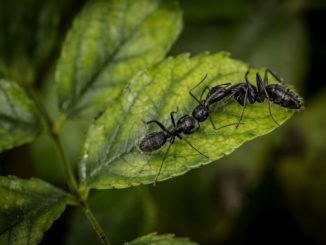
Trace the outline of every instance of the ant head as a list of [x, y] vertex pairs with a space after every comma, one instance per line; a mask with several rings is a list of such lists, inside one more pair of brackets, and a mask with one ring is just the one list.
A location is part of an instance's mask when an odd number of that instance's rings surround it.
[[195, 118], [191, 116], [187, 115], [188, 116], [183, 117], [178, 120], [177, 126], [178, 130], [179, 130], [183, 133], [189, 135], [187, 134], [191, 134], [198, 130], [199, 126], [199, 125]]
[[198, 121], [200, 122], [204, 121], [208, 118], [209, 114], [209, 110], [207, 106], [204, 104], [200, 104], [193, 110], [192, 114], [193, 118], [194, 118]]

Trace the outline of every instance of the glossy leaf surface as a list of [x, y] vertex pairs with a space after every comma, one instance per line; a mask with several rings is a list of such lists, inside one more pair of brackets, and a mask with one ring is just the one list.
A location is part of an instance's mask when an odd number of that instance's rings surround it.
[[181, 12], [175, 0], [162, 1], [158, 0], [140, 0], [136, 1], [126, 0], [95, 0], [88, 3], [75, 21], [73, 27], [66, 38], [56, 72], [56, 80], [58, 84], [58, 93], [61, 110], [67, 113], [69, 117], [92, 115], [102, 111], [107, 107], [108, 103], [113, 101], [124, 85], [132, 76], [140, 70], [161, 60], [169, 49], [181, 30]]
[[54, 187], [49, 184], [38, 179], [23, 180], [13, 176], [6, 177], [0, 176], [0, 218], [0, 244], [13, 244], [17, 245], [24, 244], [38, 244], [42, 238], [43, 234], [62, 213], [69, 200], [66, 194], [62, 191]]
[[[119, 97], [116, 103], [109, 108], [89, 129], [80, 166], [80, 176], [84, 185], [94, 188], [122, 188], [134, 185], [152, 183], [154, 180], [162, 161], [168, 143], [158, 151], [150, 154], [145, 154], [139, 150], [139, 141], [150, 132], [161, 130], [155, 125], [147, 126], [142, 122], [155, 119], [163, 123], [167, 128], [171, 129], [170, 112], [179, 109], [176, 119], [186, 114], [190, 115], [194, 107], [199, 104], [187, 92], [207, 74], [207, 78], [204, 83], [195, 93], [199, 96], [203, 88], [207, 85], [211, 87], [223, 83], [235, 83], [243, 81], [248, 66], [242, 62], [232, 59], [225, 53], [218, 53], [212, 55], [204, 54], [189, 58], [189, 55], [181, 55], [175, 58], [169, 58], [157, 66], [135, 77]], [[169, 155], [164, 164], [159, 180], [167, 179], [184, 173], [194, 168], [210, 163], [230, 153], [247, 141], [269, 132], [278, 127], [269, 115], [267, 103], [248, 105], [244, 117], [243, 124], [238, 128], [231, 126], [215, 131], [209, 121], [202, 122], [199, 131], [187, 137], [188, 141], [209, 158], [203, 157], [186, 144], [184, 140], [177, 139], [172, 147]], [[243, 107], [236, 103], [231, 103], [211, 114], [217, 128], [238, 122]], [[272, 105], [272, 112], [279, 124], [285, 121], [294, 113], [276, 105]], [[263, 69], [250, 71], [249, 79], [254, 82], [256, 71], [264, 72]], [[275, 83], [270, 77], [270, 82]]]
[[4, 150], [10, 149], [16, 146], [33, 141], [36, 136], [41, 132], [43, 126], [42, 125], [41, 117], [40, 116], [33, 101], [28, 98], [28, 97], [21, 87], [20, 87], [15, 83], [0, 79], [0, 139], [1, 137], [0, 146], [0, 152]]
[[195, 245], [199, 243], [196, 243], [191, 241], [187, 238], [175, 238], [174, 235], [170, 234], [157, 235], [156, 233], [152, 233], [147, 235], [146, 235], [136, 239], [128, 243], [124, 243], [127, 245], [127, 244], [130, 245]]

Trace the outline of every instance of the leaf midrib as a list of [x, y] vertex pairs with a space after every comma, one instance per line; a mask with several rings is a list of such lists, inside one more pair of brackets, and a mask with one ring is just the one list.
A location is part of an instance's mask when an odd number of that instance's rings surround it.
[[[89, 176], [90, 177], [95, 176], [98, 171], [107, 166], [123, 155], [128, 153], [132, 151], [132, 149], [136, 147], [134, 145], [130, 146], [128, 150], [119, 154], [116, 156], [110, 159], [110, 151], [113, 147], [116, 144], [112, 144], [112, 143], [119, 133], [120, 133], [121, 129], [121, 124], [119, 124], [114, 133], [110, 139], [111, 144], [108, 145], [107, 149], [104, 155], [105, 156], [107, 160], [104, 160], [104, 165], [101, 165], [101, 164], [97, 167], [93, 169]], [[164, 93], [162, 97], [164, 98], [163, 101], [166, 101], [168, 98], [167, 94], [174, 90], [174, 89], [177, 84], [174, 78], [174, 74], [171, 74], [171, 80], [170, 84], [172, 85], [168, 87], [168, 88]], [[194, 69], [196, 69], [200, 61], [198, 61], [191, 70], [187, 71], [179, 80], [183, 80], [190, 76]], [[132, 103], [128, 108], [127, 112], [124, 112], [123, 119], [125, 119], [133, 105]], [[160, 103], [160, 104], [157, 111], [161, 111], [161, 110], [164, 106], [165, 103]], [[143, 91], [146, 87], [150, 85], [151, 84], [150, 82], [143, 85], [141, 91]], [[135, 102], [140, 95], [141, 97], [141, 93], [138, 93], [134, 100]]]
[[[68, 116], [72, 114], [73, 109], [80, 99], [87, 91], [89, 87], [93, 86], [93, 85], [97, 80], [99, 76], [105, 68], [106, 67], [113, 61], [114, 61], [115, 57], [120, 51], [121, 49], [129, 40], [136, 32], [139, 26], [141, 26], [157, 9], [160, 5], [162, 1], [159, 1], [152, 11], [149, 12], [129, 33], [129, 34], [124, 37], [121, 42], [115, 49], [112, 54], [107, 57], [103, 63], [98, 69], [91, 77], [90, 79], [81, 90], [73, 99], [72, 101], [67, 108], [65, 112], [66, 114], [67, 112]], [[77, 76], [75, 74], [75, 80]], [[78, 81], [75, 81], [75, 85], [76, 83]]]
[[[19, 125], [19, 128], [24, 129], [35, 129], [35, 124], [34, 126], [32, 122], [23, 121], [18, 118], [14, 118], [7, 115], [3, 114], [0, 113], [0, 120], [3, 121], [11, 123], [14, 125], [16, 125], [15, 130]], [[0, 128], [2, 128], [1, 123], [0, 124]], [[30, 130], [33, 131], [35, 130]]]
[[[12, 231], [12, 228], [16, 226], [25, 221], [26, 221], [30, 224], [31, 224], [35, 221], [31, 219], [29, 220], [31, 221], [27, 220], [34, 217], [39, 218], [45, 213], [50, 213], [47, 211], [52, 210], [53, 210], [53, 208], [57, 206], [58, 207], [62, 205], [60, 205], [63, 200], [57, 200], [56, 198], [57, 202], [50, 203], [52, 204], [50, 205], [42, 206], [38, 206], [38, 207], [33, 209], [33, 211], [37, 210], [36, 214], [34, 215], [32, 215], [30, 210], [19, 218], [19, 219], [12, 224], [10, 225], [1, 232], [0, 235], [2, 235], [9, 231], [8, 237], [9, 235], [9, 240], [10, 240]], [[29, 235], [29, 239], [27, 239], [29, 242], [31, 233], [30, 231], [28, 234]], [[32, 227], [32, 225], [30, 225], [29, 228], [30, 230]], [[46, 203], [49, 204], [49, 202]]]

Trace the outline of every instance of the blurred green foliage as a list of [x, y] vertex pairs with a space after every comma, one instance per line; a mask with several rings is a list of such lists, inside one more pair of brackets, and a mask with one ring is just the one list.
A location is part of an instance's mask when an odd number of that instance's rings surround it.
[[43, 233], [52, 225], [53, 221], [59, 217], [65, 208], [66, 204], [70, 202], [69, 197], [65, 192], [52, 186], [45, 182], [38, 179], [23, 180], [14, 176], [5, 177], [1, 176], [0, 181], [0, 193], [1, 197], [0, 206], [0, 214], [1, 218], [0, 225], [0, 244], [5, 244], [9, 245], [14, 244], [35, 244], [39, 243], [43, 236]]
[[[224, 50], [231, 52], [233, 57], [241, 59], [254, 66], [268, 67], [280, 74], [286, 82], [295, 86], [305, 97], [306, 109], [283, 127], [263, 138], [247, 143], [233, 154], [209, 166], [192, 171], [185, 175], [160, 184], [155, 188], [149, 186], [137, 187], [121, 191], [111, 190], [91, 193], [91, 206], [113, 242], [120, 243], [154, 231], [161, 233], [174, 233], [178, 236], [188, 236], [202, 244], [243, 244], [255, 242], [266, 243], [293, 243], [322, 244], [326, 242], [326, 209], [325, 196], [326, 192], [325, 135], [325, 80], [322, 63], [326, 58], [326, 37], [320, 27], [326, 12], [325, 1], [278, 1], [210, 0], [194, 1], [181, 0], [181, 6], [184, 11], [185, 24], [183, 32], [170, 53], [174, 55], [183, 52], [200, 53], [208, 50], [212, 52]], [[84, 2], [75, 0], [63, 1], [52, 0], [48, 1], [29, 0], [17, 1], [1, 0], [0, 5], [0, 75], [15, 79], [23, 84], [36, 83], [47, 107], [52, 109], [54, 118], [57, 111], [53, 85], [53, 69], [66, 30]], [[57, 157], [50, 140], [41, 137], [31, 146], [26, 146], [1, 154], [0, 173], [26, 177], [33, 176], [43, 178], [60, 185], [63, 181], [59, 166], [54, 166]], [[89, 226], [78, 212], [68, 210], [61, 220], [61, 229], [54, 226], [45, 235], [43, 244], [56, 244], [64, 239], [66, 244], [79, 244], [83, 241], [89, 244], [97, 241]], [[72, 121], [63, 134], [68, 136], [64, 143], [73, 162], [77, 163], [82, 140], [85, 136], [85, 121]], [[41, 147], [41, 152], [35, 152], [37, 147]]]
[[[146, 234], [153, 231], [157, 214], [156, 206], [153, 201], [151, 196], [146, 187], [141, 187], [136, 189], [108, 190], [94, 191], [91, 197], [90, 206], [94, 210], [96, 217], [109, 237], [113, 244], [121, 244], [124, 242], [130, 241], [142, 234]], [[69, 231], [66, 242], [68, 244], [94, 244], [98, 239], [85, 218], [81, 210], [75, 210], [69, 223]], [[99, 240], [96, 244], [100, 244]]]
[[0, 4], [0, 63], [0, 68], [6, 76], [22, 84], [41, 83], [43, 78], [46, 74], [50, 65], [54, 62], [57, 57], [65, 31], [75, 12], [78, 11], [84, 1], [64, 0], [52, 1], [30, 0], [15, 1], [7, 0], [2, 0]]

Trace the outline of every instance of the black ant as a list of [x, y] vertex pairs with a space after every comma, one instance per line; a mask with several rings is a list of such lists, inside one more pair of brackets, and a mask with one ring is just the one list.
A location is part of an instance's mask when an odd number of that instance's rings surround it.
[[[200, 85], [207, 78], [207, 74], [206, 74], [201, 81], [192, 88], [189, 91], [190, 96], [195, 99], [198, 103], [199, 105], [195, 107], [193, 111], [192, 112], [192, 116], [199, 122], [204, 122], [208, 117], [214, 129], [217, 130], [213, 121], [210, 115], [211, 111], [209, 107], [212, 103], [210, 97], [208, 96], [204, 99], [203, 100], [203, 96], [207, 89], [208, 91], [208, 95], [212, 90], [207, 86], [204, 88], [199, 99], [191, 92]], [[214, 87], [214, 92], [216, 89], [216, 96], [218, 92], [222, 92], [223, 93], [225, 91], [224, 86], [227, 86], [231, 84], [229, 83], [225, 83]], [[225, 93], [224, 97], [228, 95], [226, 94]]]
[[[259, 93], [262, 97], [261, 98], [261, 102], [265, 98], [272, 102], [286, 108], [299, 110], [297, 109], [302, 109], [303, 106], [302, 101], [299, 97], [299, 96], [295, 94], [295, 92], [291, 90], [287, 87], [285, 85], [279, 77], [277, 77], [275, 73], [268, 69], [265, 70], [264, 78], [263, 81], [259, 73], [256, 73], [256, 77], [257, 85]], [[268, 85], [268, 73], [269, 73], [281, 84], [274, 84]], [[265, 97], [263, 95], [263, 90], [265, 93]]]
[[192, 116], [186, 115], [182, 116], [175, 124], [174, 114], [178, 112], [171, 112], [170, 117], [172, 122], [173, 128], [172, 130], [168, 130], [163, 124], [156, 120], [151, 120], [145, 123], [148, 124], [154, 123], [162, 129], [162, 131], [153, 132], [145, 136], [141, 141], [139, 145], [140, 150], [144, 152], [152, 152], [159, 149], [164, 146], [169, 138], [169, 145], [163, 157], [161, 165], [155, 179], [154, 184], [155, 185], [161, 171], [163, 164], [167, 157], [169, 153], [171, 147], [174, 143], [176, 137], [183, 140], [193, 149], [201, 155], [207, 158], [209, 157], [202, 153], [198, 150], [184, 137], [183, 138], [181, 134], [189, 135], [194, 133], [200, 128], [199, 124]]
[[[273, 121], [279, 126], [279, 124], [272, 115], [270, 102], [272, 102], [286, 108], [293, 109], [302, 109], [302, 103], [298, 96], [292, 91], [284, 85], [280, 78], [275, 75], [270, 69], [266, 69], [264, 75], [264, 79], [262, 79], [259, 73], [256, 73], [256, 78], [257, 88], [253, 85], [249, 83], [248, 77], [249, 71], [246, 72], [245, 77], [245, 83], [239, 83], [227, 88], [224, 88], [219, 85], [214, 87], [210, 89], [207, 95], [209, 106], [217, 102], [221, 101], [227, 97], [226, 101], [224, 101], [224, 104], [228, 103], [229, 98], [233, 97], [243, 108], [239, 121], [236, 127], [238, 127], [243, 118], [244, 113], [246, 106], [247, 100], [251, 104], [256, 102], [263, 103], [265, 99], [267, 99], [269, 108], [269, 113]], [[268, 73], [272, 75], [282, 85], [278, 84], [268, 84]]]
[[[199, 99], [191, 92], [196, 88], [207, 78], [207, 74], [206, 74], [201, 81], [192, 88], [189, 91], [190, 96], [194, 98], [199, 104], [200, 105], [196, 106], [192, 113], [192, 116], [199, 122], [204, 122], [208, 117], [212, 125], [215, 130], [218, 130], [225, 127], [242, 124], [241, 122], [228, 124], [218, 128], [216, 128], [214, 123], [210, 115], [211, 111], [212, 112], [217, 110], [210, 110], [209, 106], [226, 97], [231, 95], [231, 91], [226, 88], [232, 83], [227, 83], [221, 84], [216, 86], [211, 89], [207, 86], [204, 88]], [[208, 95], [207, 93], [206, 99], [203, 99], [203, 95], [205, 94], [206, 90], [208, 90]]]

